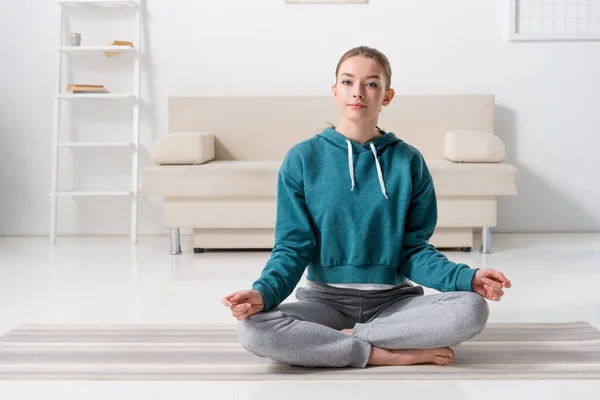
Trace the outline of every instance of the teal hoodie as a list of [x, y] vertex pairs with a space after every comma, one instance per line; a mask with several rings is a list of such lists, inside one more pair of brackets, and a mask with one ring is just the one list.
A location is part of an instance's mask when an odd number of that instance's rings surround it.
[[323, 283], [356, 283], [401, 284], [408, 280], [441, 291], [472, 291], [471, 281], [476, 270], [464, 264], [455, 264], [428, 243], [437, 223], [437, 206], [432, 178], [420, 151], [388, 132], [362, 145], [344, 136], [333, 128], [327, 128], [312, 138], [297, 144], [288, 151], [279, 171], [277, 193], [277, 209], [274, 249], [260, 276], [251, 287], [261, 293], [265, 304], [264, 311], [277, 306], [290, 295], [308, 267], [307, 280]]

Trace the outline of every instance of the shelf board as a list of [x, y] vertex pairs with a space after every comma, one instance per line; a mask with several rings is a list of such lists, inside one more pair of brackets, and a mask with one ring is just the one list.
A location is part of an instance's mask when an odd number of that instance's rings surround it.
[[58, 147], [134, 147], [134, 142], [62, 142], [55, 145]]
[[55, 0], [55, 4], [56, 3], [63, 6], [75, 8], [88, 8], [92, 7], [113, 8], [134, 7], [138, 7], [139, 5], [138, 1], [134, 0]]
[[576, 34], [537, 34], [517, 33], [513, 33], [510, 37], [511, 41], [574, 41], [600, 41], [600, 33]]
[[60, 99], [70, 100], [87, 99], [117, 100], [131, 100], [135, 99], [135, 96], [129, 93], [63, 93], [53, 96]]
[[77, 191], [73, 190], [74, 191], [59, 191], [54, 193], [50, 193], [50, 195], [61, 196], [130, 196], [134, 193], [131, 191], [89, 191], [81, 190]]
[[131, 46], [116, 46], [107, 45], [105, 46], [62, 46], [55, 49], [55, 50], [63, 53], [76, 54], [92, 53], [115, 52], [121, 53], [128, 52], [137, 52], [137, 49]]

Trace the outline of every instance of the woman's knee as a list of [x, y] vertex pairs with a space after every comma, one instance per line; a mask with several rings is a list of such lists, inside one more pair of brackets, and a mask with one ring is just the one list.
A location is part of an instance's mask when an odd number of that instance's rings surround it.
[[256, 346], [257, 339], [258, 337], [255, 323], [247, 318], [239, 323], [237, 328], [238, 340], [242, 347], [251, 352]]
[[269, 312], [261, 312], [239, 322], [237, 329], [239, 343], [247, 350], [255, 354], [262, 356], [262, 349], [269, 346], [269, 342], [271, 341], [269, 333], [273, 330], [273, 325], [268, 323], [281, 317], [281, 312], [273, 310]]
[[480, 333], [484, 328], [487, 322], [489, 315], [489, 307], [487, 302], [484, 297], [474, 292], [463, 292], [463, 296], [466, 312], [464, 324], [466, 328], [468, 327], [476, 334]]

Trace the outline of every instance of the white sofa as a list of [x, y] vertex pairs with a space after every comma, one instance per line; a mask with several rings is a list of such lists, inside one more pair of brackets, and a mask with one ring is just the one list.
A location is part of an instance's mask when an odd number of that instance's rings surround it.
[[[193, 228], [193, 244], [195, 253], [206, 249], [259, 248], [271, 249], [274, 243], [277, 174], [281, 162], [291, 146], [316, 134], [330, 122], [337, 125], [339, 118], [337, 107], [332, 97], [309, 97], [209, 98], [169, 98], [169, 134], [157, 139], [152, 150], [153, 165], [144, 172], [142, 183], [142, 195], [164, 197], [164, 220], [171, 233], [171, 254], [180, 254], [179, 228]], [[492, 229], [497, 224], [497, 201], [499, 196], [516, 195], [518, 190], [518, 176], [516, 167], [504, 163], [505, 151], [502, 141], [494, 133], [494, 97], [490, 95], [397, 95], [389, 106], [382, 111], [378, 124], [384, 131], [391, 131], [423, 153], [433, 178], [438, 204], [438, 224], [430, 241], [436, 248], [460, 248], [464, 251], [471, 251], [474, 228], [482, 228], [482, 253], [492, 252]]]

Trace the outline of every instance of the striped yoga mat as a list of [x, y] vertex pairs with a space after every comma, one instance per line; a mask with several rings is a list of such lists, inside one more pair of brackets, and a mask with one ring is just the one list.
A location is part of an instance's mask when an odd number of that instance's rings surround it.
[[7, 380], [268, 380], [411, 380], [434, 379], [575, 379], [600, 378], [600, 331], [584, 321], [571, 323], [489, 323], [483, 333], [457, 347], [454, 362], [449, 366], [428, 365], [397, 367], [339, 368], [309, 368], [289, 366], [256, 356], [244, 350], [237, 341], [236, 325], [22, 325], [0, 337], [0, 379]]

